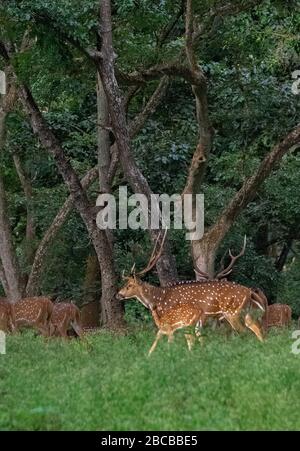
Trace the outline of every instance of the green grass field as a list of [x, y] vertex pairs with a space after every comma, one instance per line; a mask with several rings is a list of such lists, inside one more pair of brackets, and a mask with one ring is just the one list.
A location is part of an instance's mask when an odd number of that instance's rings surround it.
[[57, 340], [47, 341], [30, 333], [7, 338], [7, 355], [0, 355], [0, 430], [208, 430], [289, 430], [300, 429], [300, 355], [291, 354], [292, 330], [272, 331], [265, 343], [258, 342], [252, 334], [228, 337], [219, 332], [206, 331], [205, 344], [196, 346], [191, 354], [187, 350], [183, 337], [178, 334], [174, 344], [168, 345], [165, 339], [161, 341], [151, 358], [147, 358], [147, 352], [154, 338], [155, 330], [137, 328], [125, 337], [104, 333], [89, 337], [91, 348], [76, 340], [67, 343]]

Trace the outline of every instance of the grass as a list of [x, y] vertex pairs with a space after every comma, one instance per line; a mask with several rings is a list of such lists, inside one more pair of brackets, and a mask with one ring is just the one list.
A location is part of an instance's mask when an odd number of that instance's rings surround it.
[[118, 336], [104, 332], [89, 338], [91, 348], [76, 340], [66, 343], [56, 339], [46, 343], [42, 337], [35, 337], [30, 333], [7, 338], [7, 355], [0, 355], [0, 430], [187, 430], [291, 430], [300, 429], [300, 355], [291, 354], [292, 331], [272, 331], [265, 343], [259, 343], [251, 333], [227, 338], [220, 332], [207, 331], [204, 346], [197, 345], [191, 354], [187, 350], [183, 337], [178, 334], [173, 345], [168, 345], [164, 338], [150, 359], [145, 356], [154, 338], [154, 329], [137, 329], [125, 336]]

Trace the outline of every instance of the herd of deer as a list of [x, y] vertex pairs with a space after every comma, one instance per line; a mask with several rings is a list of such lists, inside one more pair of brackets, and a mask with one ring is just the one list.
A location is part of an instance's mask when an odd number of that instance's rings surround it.
[[[269, 326], [278, 325], [289, 325], [291, 318], [291, 310], [289, 306], [282, 304], [275, 304], [268, 306], [267, 298], [260, 289], [251, 289], [233, 282], [227, 281], [226, 276], [230, 274], [236, 260], [244, 254], [246, 246], [246, 237], [241, 251], [236, 257], [229, 251], [231, 262], [226, 268], [221, 270], [212, 280], [207, 273], [196, 267], [195, 271], [201, 280], [180, 282], [166, 287], [158, 287], [142, 281], [141, 277], [154, 267], [161, 255], [166, 235], [166, 230], [164, 235], [157, 240], [147, 266], [141, 271], [137, 273], [134, 265], [129, 276], [125, 277], [123, 272], [123, 278], [127, 281], [117, 295], [118, 300], [136, 298], [147, 308], [151, 311], [153, 319], [158, 329], [157, 336], [150, 350], [149, 355], [154, 351], [159, 340], [163, 335], [167, 335], [169, 342], [173, 341], [175, 330], [191, 327], [195, 327], [195, 334], [185, 334], [189, 350], [195, 341], [195, 335], [199, 338], [201, 337], [201, 330], [207, 318], [214, 318], [219, 321], [226, 320], [234, 331], [240, 332], [247, 328], [251, 330], [259, 340], [263, 341], [264, 332]], [[255, 319], [251, 311], [251, 307], [259, 308], [263, 313], [262, 322]]]
[[[223, 269], [212, 279], [197, 267], [196, 271], [201, 280], [182, 282], [164, 287], [158, 287], [142, 281], [141, 277], [154, 267], [161, 256], [166, 235], [166, 230], [163, 236], [159, 235], [147, 265], [143, 270], [137, 273], [133, 267], [129, 277], [122, 276], [127, 281], [116, 295], [117, 300], [136, 298], [149, 310], [158, 329], [155, 341], [149, 351], [149, 356], [154, 350], [159, 340], [163, 335], [167, 335], [169, 342], [173, 341], [175, 331], [192, 326], [195, 330], [195, 334], [190, 332], [184, 334], [190, 351], [196, 338], [201, 338], [201, 329], [208, 318], [214, 318], [219, 322], [225, 320], [235, 331], [240, 332], [247, 328], [251, 330], [261, 342], [264, 338], [264, 332], [268, 327], [288, 325], [291, 320], [291, 308], [284, 304], [275, 304], [268, 306], [267, 298], [261, 290], [248, 288], [233, 282], [227, 281], [226, 276], [231, 273], [235, 261], [245, 253], [246, 239], [240, 253], [236, 257], [229, 251], [231, 261], [227, 268]], [[12, 333], [24, 327], [32, 327], [45, 337], [59, 336], [67, 339], [70, 328], [80, 338], [85, 334], [81, 324], [80, 311], [73, 303], [53, 303], [48, 297], [34, 297], [24, 299], [14, 304], [10, 304], [4, 298], [0, 298], [0, 330]], [[261, 322], [253, 317], [252, 308], [259, 308], [263, 313]]]
[[80, 310], [73, 303], [53, 303], [48, 297], [35, 297], [31, 298], [25, 298], [14, 304], [10, 304], [4, 298], [0, 298], [0, 330], [8, 333], [12, 333], [23, 328], [29, 327], [35, 329], [42, 335], [46, 337], [57, 336], [68, 338], [68, 332], [71, 328], [78, 337], [83, 337], [83, 331], [80, 318]]

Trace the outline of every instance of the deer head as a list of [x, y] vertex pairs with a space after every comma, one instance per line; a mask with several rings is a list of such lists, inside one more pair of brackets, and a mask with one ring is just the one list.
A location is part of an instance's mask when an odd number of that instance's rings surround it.
[[116, 299], [120, 300], [124, 300], [128, 299], [135, 298], [139, 300], [148, 308], [148, 305], [145, 305], [145, 301], [142, 300], [143, 296], [143, 288], [144, 284], [139, 278], [134, 275], [130, 275], [132, 276], [123, 276], [123, 280], [127, 280], [124, 286], [120, 289], [116, 296]]
[[151, 307], [150, 302], [148, 299], [147, 292], [151, 289], [141, 279], [141, 277], [151, 270], [155, 265], [159, 259], [162, 253], [167, 232], [167, 228], [162, 236], [160, 232], [159, 234], [148, 262], [145, 268], [137, 273], [135, 270], [135, 263], [133, 266], [130, 273], [130, 276], [125, 276], [123, 271], [122, 278], [127, 281], [124, 286], [120, 289], [116, 296], [118, 300], [134, 298], [138, 299], [145, 307], [149, 308]]

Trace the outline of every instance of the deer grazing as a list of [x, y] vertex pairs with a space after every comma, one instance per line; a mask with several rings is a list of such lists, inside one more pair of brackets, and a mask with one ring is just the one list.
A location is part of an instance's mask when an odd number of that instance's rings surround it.
[[6, 333], [13, 332], [16, 330], [15, 320], [15, 316], [14, 312], [13, 305], [8, 302], [5, 298], [0, 298], [0, 331], [2, 331]]
[[36, 329], [39, 333], [46, 337], [50, 337], [52, 333], [50, 320], [51, 318], [53, 308], [53, 304], [49, 298], [45, 297], [34, 297], [30, 298], [25, 298], [21, 300], [14, 304], [14, 308], [15, 318], [17, 328], [28, 328], [28, 327]]
[[[235, 331], [243, 331], [244, 327], [240, 319], [242, 310], [251, 303], [255, 303], [264, 311], [266, 307], [264, 299], [252, 290], [239, 284], [222, 279], [200, 281], [182, 282], [165, 287], [158, 287], [142, 281], [141, 277], [154, 267], [161, 255], [166, 234], [166, 231], [158, 247], [161, 236], [158, 237], [147, 266], [141, 271], [136, 273], [133, 266], [130, 277], [124, 277], [127, 282], [117, 294], [117, 299], [123, 299], [136, 298], [147, 308], [151, 311], [154, 320], [159, 329], [156, 339], [150, 351], [152, 352], [161, 336], [165, 334], [172, 337], [175, 330], [189, 326], [194, 323], [201, 327], [205, 317], [225, 318]], [[248, 312], [244, 320], [245, 326], [254, 332], [259, 340], [264, 341], [260, 326]], [[232, 270], [233, 262], [223, 272], [222, 278]], [[233, 260], [237, 258], [232, 256]]]
[[58, 303], [53, 305], [53, 309], [51, 317], [52, 333], [53, 336], [60, 336], [67, 339], [68, 337], [68, 331], [73, 330], [77, 336], [81, 338], [83, 335], [83, 331], [81, 323], [81, 319], [80, 310], [74, 304], [70, 303], [62, 302], [64, 303]]

